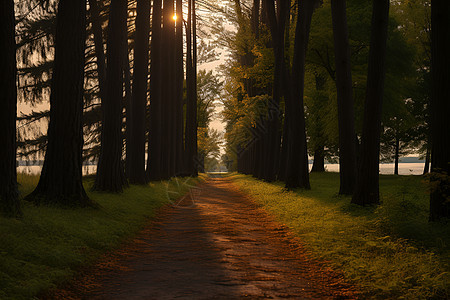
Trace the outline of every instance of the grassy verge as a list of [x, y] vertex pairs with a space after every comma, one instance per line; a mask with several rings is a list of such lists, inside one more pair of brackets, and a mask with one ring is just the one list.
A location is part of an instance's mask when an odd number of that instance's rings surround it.
[[286, 191], [281, 183], [266, 183], [244, 175], [236, 175], [230, 176], [238, 186], [302, 238], [306, 245], [318, 257], [327, 261], [337, 270], [342, 270], [347, 279], [359, 285], [364, 298], [385, 299], [450, 299], [450, 224], [428, 224], [428, 197], [426, 187], [420, 176], [381, 176], [380, 183], [382, 205], [375, 207], [361, 207], [350, 204], [350, 197], [338, 197], [339, 177], [337, 173], [316, 174], [312, 173], [311, 178], [312, 191]]
[[[88, 192], [90, 197], [101, 206], [101, 209], [64, 209], [48, 207], [37, 207], [28, 203], [23, 203], [24, 216], [20, 220], [0, 218], [0, 299], [30, 299], [40, 292], [50, 289], [71, 278], [79, 267], [93, 262], [98, 255], [108, 250], [113, 249], [126, 239], [134, 236], [142, 227], [148, 219], [154, 217], [156, 210], [163, 205], [169, 202], [167, 195], [167, 182], [151, 183], [145, 186], [130, 186], [121, 194], [115, 194]], [[19, 175], [19, 188], [22, 196], [31, 192], [38, 182], [38, 176]], [[169, 189], [183, 193], [187, 191], [187, 186], [176, 186]], [[89, 191], [93, 180], [85, 179], [85, 188]], [[189, 183], [194, 184], [197, 179], [193, 180]], [[177, 193], [171, 193], [176, 197]]]

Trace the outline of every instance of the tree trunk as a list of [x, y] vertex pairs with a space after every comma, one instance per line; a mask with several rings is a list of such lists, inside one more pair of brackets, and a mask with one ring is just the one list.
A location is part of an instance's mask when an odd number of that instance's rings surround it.
[[18, 197], [16, 166], [16, 120], [17, 102], [16, 79], [17, 81], [16, 58], [15, 29], [14, 0], [1, 1], [0, 8], [0, 45], [4, 52], [0, 57], [0, 102], [1, 106], [0, 113], [0, 125], [2, 129], [0, 132], [0, 158], [0, 212], [7, 216], [14, 217], [21, 215], [20, 203]]
[[133, 89], [131, 107], [131, 117], [126, 124], [133, 123], [130, 138], [127, 142], [127, 155], [129, 166], [127, 173], [130, 183], [137, 184], [142, 184], [146, 183], [145, 170], [145, 134], [146, 128], [145, 124], [147, 100], [148, 80], [149, 50], [150, 14], [150, 1], [144, 0], [137, 0], [136, 33], [134, 57], [134, 70]]
[[198, 115], [197, 106], [198, 102], [197, 83], [197, 22], [196, 1], [192, 0], [192, 40], [193, 52], [192, 56], [193, 60], [193, 72], [192, 76], [193, 80], [192, 86], [193, 84], [194, 99], [195, 109], [192, 110], [193, 114], [192, 116], [194, 127], [192, 135], [194, 139], [192, 145], [193, 152], [194, 168], [191, 176], [198, 177], [198, 138], [197, 134], [198, 126], [197, 113]]
[[131, 121], [132, 101], [132, 95], [130, 62], [129, 58], [128, 47], [123, 49], [123, 72], [124, 88], [125, 92], [124, 97], [124, 101], [125, 119], [122, 123], [122, 125], [125, 129], [125, 134], [123, 137], [123, 145], [125, 145], [125, 175], [130, 174], [130, 160], [132, 159], [132, 155], [130, 155], [129, 146], [130, 146], [128, 142], [132, 140], [131, 136], [133, 132], [133, 122]]
[[429, 169], [431, 157], [431, 153], [430, 148], [431, 147], [427, 146], [427, 149], [425, 157], [425, 162], [423, 174], [424, 175], [429, 173]]
[[175, 93], [174, 89], [175, 79], [175, 42], [175, 29], [173, 17], [174, 13], [174, 4], [173, 0], [163, 0], [163, 17], [162, 40], [162, 81], [162, 100], [165, 104], [161, 106], [162, 124], [161, 156], [162, 163], [161, 167], [162, 179], [168, 179], [175, 175], [175, 166], [174, 162], [175, 154], [173, 139], [175, 125], [174, 124], [174, 101]]
[[286, 172], [287, 166], [286, 168], [287, 160], [287, 154], [289, 134], [289, 113], [287, 109], [285, 109], [284, 119], [283, 124], [283, 128], [281, 144], [280, 157], [279, 164], [278, 175], [277, 179], [281, 181], [285, 181], [286, 177]]
[[384, 91], [385, 67], [387, 37], [389, 14], [389, 0], [378, 0], [373, 2], [373, 11], [372, 18], [368, 73], [365, 105], [361, 149], [361, 162], [358, 169], [358, 173], [357, 182], [351, 203], [362, 205], [371, 204], [377, 204], [380, 202], [379, 195], [379, 163], [380, 141], [381, 122], [382, 106]]
[[94, 37], [94, 41], [96, 60], [98, 77], [99, 85], [99, 93], [101, 101], [105, 99], [106, 81], [106, 71], [105, 56], [103, 44], [103, 37], [101, 20], [100, 15], [100, 10], [98, 6], [98, 0], [89, 0], [89, 9], [90, 19], [92, 26], [92, 32]]
[[394, 164], [394, 175], [398, 175], [399, 159], [399, 153], [400, 141], [398, 137], [396, 137], [395, 142], [395, 147]]
[[185, 169], [183, 165], [184, 147], [183, 139], [184, 133], [183, 98], [184, 69], [183, 66], [183, 13], [182, 0], [176, 0], [176, 13], [177, 17], [176, 22], [176, 55], [175, 59], [176, 65], [176, 82], [175, 80], [176, 88], [175, 107], [174, 107], [176, 115], [174, 121], [176, 127], [174, 136], [175, 142], [176, 158], [175, 156], [176, 174], [179, 175], [183, 175]]
[[278, 171], [280, 164], [280, 148], [281, 138], [279, 132], [279, 124], [280, 110], [279, 105], [283, 89], [283, 74], [285, 66], [285, 48], [284, 41], [287, 17], [289, 16], [290, 8], [290, 3], [283, 0], [278, 8], [278, 20], [275, 8], [275, 4], [273, 0], [264, 2], [266, 2], [265, 6], [270, 28], [275, 58], [274, 77], [274, 81], [272, 94], [272, 98], [268, 104], [268, 137], [265, 164], [265, 173], [264, 177], [266, 181], [271, 182], [276, 180]]
[[197, 51], [196, 40], [196, 22], [195, 1], [189, 0], [188, 17], [188, 28], [192, 30], [192, 35], [189, 33], [189, 40], [192, 41], [192, 48], [188, 46], [187, 73], [187, 83], [188, 87], [187, 94], [186, 123], [185, 144], [186, 142], [186, 170], [189, 175], [193, 176], [197, 176], [198, 173], [197, 168], [197, 86], [196, 78], [197, 70], [196, 64], [197, 58], [196, 49]]
[[149, 180], [158, 180], [162, 179], [161, 166], [161, 147], [162, 133], [161, 128], [162, 124], [161, 117], [161, 108], [162, 104], [161, 91], [162, 84], [161, 77], [162, 72], [161, 51], [161, 20], [162, 12], [161, 10], [162, 0], [154, 0], [153, 4], [152, 27], [151, 57], [150, 82], [150, 114], [149, 135], [148, 156], [146, 173]]
[[344, 195], [352, 195], [355, 187], [357, 167], [356, 158], [356, 146], [354, 140], [355, 133], [354, 122], [354, 114], [352, 82], [350, 60], [350, 52], [346, 10], [346, 0], [331, 0], [334, 40], [336, 75], [336, 82], [338, 111], [339, 133], [339, 153], [340, 175], [340, 187], [339, 194]]
[[124, 0], [111, 1], [108, 30], [107, 53], [107, 83], [106, 98], [102, 105], [103, 113], [102, 135], [101, 144], [101, 151], [97, 169], [97, 174], [94, 189], [99, 191], [122, 192], [123, 188], [127, 183], [124, 171], [122, 159], [122, 112], [123, 88], [124, 50], [127, 46], [127, 1]]
[[431, 138], [432, 142], [431, 157], [431, 186], [433, 187], [430, 196], [430, 221], [436, 221], [441, 219], [450, 217], [450, 204], [449, 200], [450, 190], [450, 141], [449, 137], [450, 127], [450, 89], [449, 85], [450, 81], [450, 58], [449, 54], [450, 48], [450, 2], [446, 0], [432, 0], [431, 17], [432, 28], [431, 33], [431, 40], [432, 58], [431, 69], [432, 75], [431, 118]]
[[38, 204], [44, 204], [68, 206], [89, 206], [93, 204], [85, 192], [82, 182], [82, 156], [83, 136], [82, 125], [83, 103], [83, 85], [85, 54], [86, 8], [86, 2], [81, 0], [60, 0], [58, 7], [55, 42], [55, 55], [51, 86], [50, 107], [50, 120], [48, 130], [48, 143], [44, 163], [39, 182], [35, 190], [27, 198]]
[[304, 0], [299, 2], [297, 24], [295, 38], [294, 53], [290, 86], [290, 98], [287, 102], [288, 106], [287, 109], [292, 111], [292, 118], [289, 118], [289, 131], [288, 158], [286, 167], [286, 188], [292, 189], [299, 188], [310, 189], [308, 159], [306, 137], [305, 120], [303, 98], [304, 91], [305, 65], [306, 53], [312, 16], [316, 4], [316, 0]]
[[257, 41], [259, 39], [260, 31], [260, 12], [261, 0], [253, 0], [252, 13], [251, 23], [252, 27], [252, 31]]
[[313, 165], [311, 171], [312, 172], [325, 172], [325, 168], [324, 166], [325, 162], [325, 158], [323, 148], [322, 146], [322, 149], [316, 149], [314, 152], [314, 158]]

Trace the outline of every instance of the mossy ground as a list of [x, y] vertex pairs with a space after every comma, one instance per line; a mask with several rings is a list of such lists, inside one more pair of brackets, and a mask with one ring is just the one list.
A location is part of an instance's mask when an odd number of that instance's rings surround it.
[[[23, 201], [23, 217], [19, 219], [11, 219], [0, 217], [0, 299], [29, 299], [44, 291], [51, 289], [71, 278], [81, 266], [85, 266], [93, 262], [100, 254], [117, 247], [126, 240], [133, 237], [142, 227], [145, 223], [155, 215], [157, 209], [169, 202], [167, 195], [167, 182], [152, 183], [142, 186], [131, 185], [120, 194], [89, 192], [94, 180], [87, 178], [83, 182], [90, 198], [99, 204], [100, 208], [63, 209], [54, 207], [37, 206]], [[19, 174], [18, 179], [21, 198], [31, 192], [37, 184], [39, 177]], [[188, 188], [181, 186], [178, 191], [186, 192]]]
[[350, 197], [338, 196], [339, 180], [339, 173], [312, 173], [311, 178], [311, 190], [286, 191], [281, 183], [268, 183], [257, 180], [249, 176], [235, 174], [231, 177], [237, 185], [257, 202], [273, 214], [280, 221], [288, 226], [300, 237], [316, 256], [328, 262], [337, 270], [342, 270], [347, 279], [357, 284], [363, 292], [363, 298], [388, 299], [450, 299], [450, 223], [428, 223], [429, 199], [425, 178], [418, 176], [380, 176], [381, 206], [363, 207], [350, 204]]

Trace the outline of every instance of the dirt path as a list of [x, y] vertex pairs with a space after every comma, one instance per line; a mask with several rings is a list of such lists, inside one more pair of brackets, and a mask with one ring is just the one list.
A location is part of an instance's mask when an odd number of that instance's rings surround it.
[[89, 272], [80, 277], [70, 291], [61, 291], [57, 294], [62, 298], [107, 299], [273, 299], [281, 298], [298, 299], [352, 299], [356, 297], [352, 288], [343, 282], [342, 277], [328, 269], [323, 265], [308, 259], [308, 253], [286, 228], [275, 222], [267, 213], [239, 191], [228, 179], [209, 179], [199, 186], [201, 193], [195, 197], [195, 205], [187, 207], [168, 207], [161, 212], [158, 218], [133, 241], [117, 253], [105, 257], [96, 267], [95, 272]]

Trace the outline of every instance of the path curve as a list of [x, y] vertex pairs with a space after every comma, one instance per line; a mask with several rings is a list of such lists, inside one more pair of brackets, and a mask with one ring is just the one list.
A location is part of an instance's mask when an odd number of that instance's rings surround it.
[[108, 255], [97, 264], [95, 270], [85, 273], [73, 284], [71, 289], [57, 292], [54, 296], [66, 299], [355, 299], [356, 295], [354, 288], [344, 282], [342, 275], [332, 271], [323, 264], [310, 259], [310, 255], [286, 227], [278, 223], [254, 202], [245, 195], [227, 178], [212, 178], [198, 186], [200, 193], [195, 193], [195, 205], [187, 205], [183, 207], [167, 207], [160, 212], [158, 216], [133, 242], [126, 245], [118, 252]]

